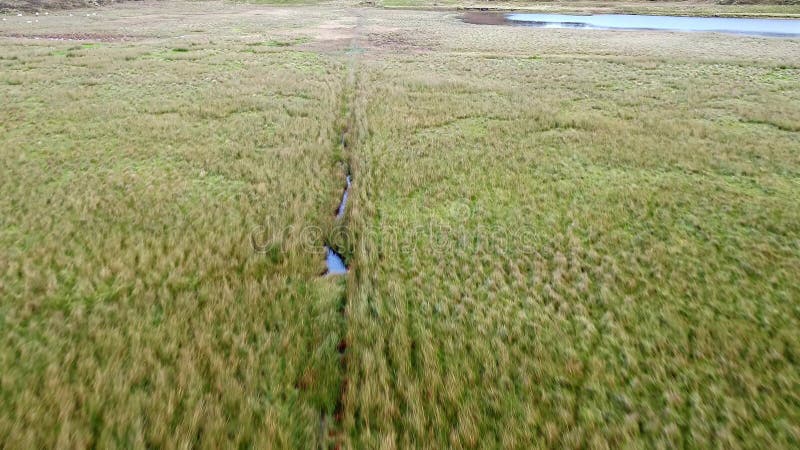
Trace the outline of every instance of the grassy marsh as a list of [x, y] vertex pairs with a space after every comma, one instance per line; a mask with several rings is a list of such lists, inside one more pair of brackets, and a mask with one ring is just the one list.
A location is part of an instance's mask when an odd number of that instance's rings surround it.
[[[248, 34], [246, 41], [225, 36], [231, 24], [186, 39], [159, 36], [175, 32], [168, 20], [155, 21], [146, 29], [130, 26], [139, 36], [136, 42], [115, 42], [2, 39], [2, 128], [0, 270], [0, 367], [0, 441], [6, 447], [264, 446], [301, 447], [322, 440], [319, 416], [332, 413], [340, 384], [336, 348], [342, 328], [338, 310], [343, 292], [340, 281], [321, 279], [323, 249], [311, 247], [295, 224], [322, 229], [329, 227], [340, 186], [332, 154], [344, 65], [325, 53], [299, 51], [288, 43], [274, 53], [269, 45], [279, 36]], [[88, 28], [101, 37], [107, 29], [70, 16], [41, 21], [50, 33]], [[139, 15], [130, 10], [103, 11], [110, 29]], [[247, 52], [253, 42], [265, 42], [264, 51]], [[159, 12], [181, 12], [174, 5]], [[247, 24], [237, 19], [236, 26], [248, 31]], [[254, 29], [263, 27], [263, 21], [248, 24]]]
[[[463, 24], [454, 13], [325, 6], [316, 8], [167, 2], [102, 7], [96, 16], [53, 14], [33, 24], [11, 16], [0, 29], [0, 318], [0, 447], [51, 447], [437, 448], [796, 447], [800, 439], [799, 357], [800, 351], [800, 209], [800, 41], [712, 34], [523, 29]], [[324, 245], [334, 237], [352, 269], [345, 278], [322, 278]], [[343, 187], [344, 162], [354, 177], [344, 221], [338, 225], [333, 215]]]
[[797, 79], [775, 84], [769, 75], [782, 69], [721, 62], [689, 62], [677, 56], [657, 62], [617, 56], [585, 59], [543, 54], [538, 58], [430, 54], [381, 60], [373, 77], [363, 83], [364, 113], [370, 129], [355, 170], [361, 174], [353, 203], [364, 216], [357, 228], [364, 230], [350, 336], [357, 369], [350, 398], [355, 447], [375, 447], [390, 439], [402, 447], [555, 447], [689, 446], [791, 447], [797, 439], [796, 357], [799, 345], [796, 277], [800, 268], [797, 225], [798, 109], [765, 105], [798, 105]]

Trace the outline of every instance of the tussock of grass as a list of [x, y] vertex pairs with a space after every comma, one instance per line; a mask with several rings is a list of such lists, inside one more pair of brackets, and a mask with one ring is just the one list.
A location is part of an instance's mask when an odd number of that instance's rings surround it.
[[296, 38], [289, 40], [270, 40], [265, 43], [267, 46], [274, 47], [286, 47], [304, 43], [309, 41], [309, 38]]

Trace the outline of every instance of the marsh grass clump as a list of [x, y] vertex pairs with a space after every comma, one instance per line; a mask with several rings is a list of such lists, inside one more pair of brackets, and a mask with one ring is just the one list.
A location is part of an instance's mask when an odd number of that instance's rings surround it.
[[304, 43], [309, 41], [310, 39], [306, 37], [299, 37], [301, 38], [296, 38], [288, 40], [270, 40], [263, 43], [263, 45], [270, 47], [287, 47], [296, 45]]

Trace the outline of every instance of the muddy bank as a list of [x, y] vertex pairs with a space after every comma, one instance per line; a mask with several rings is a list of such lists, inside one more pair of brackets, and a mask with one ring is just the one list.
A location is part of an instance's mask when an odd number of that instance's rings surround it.
[[498, 12], [474, 11], [470, 11], [461, 16], [463, 22], [479, 25], [507, 25], [509, 21], [506, 18], [506, 13]]

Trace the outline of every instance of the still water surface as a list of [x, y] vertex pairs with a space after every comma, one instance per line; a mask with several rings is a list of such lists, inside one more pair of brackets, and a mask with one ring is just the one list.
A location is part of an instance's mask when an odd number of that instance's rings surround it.
[[652, 30], [691, 31], [720, 32], [741, 34], [771, 36], [800, 36], [800, 20], [786, 19], [719, 18], [709, 17], [658, 16], [613, 14], [593, 15], [533, 14], [508, 14], [505, 19], [514, 24], [537, 27], [550, 28], [618, 29]]

